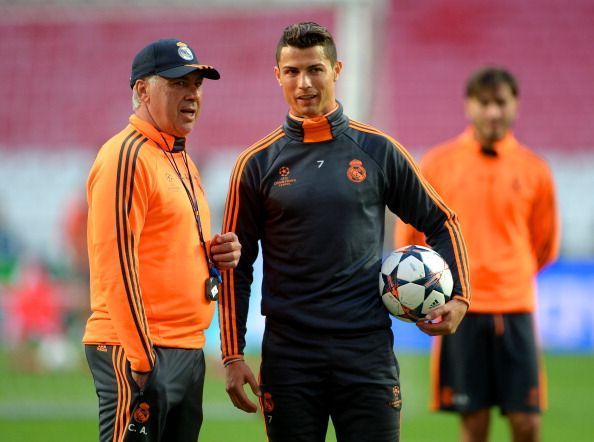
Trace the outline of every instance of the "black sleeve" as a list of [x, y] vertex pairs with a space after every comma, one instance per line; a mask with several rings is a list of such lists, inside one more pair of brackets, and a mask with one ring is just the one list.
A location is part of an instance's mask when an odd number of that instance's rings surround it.
[[448, 208], [435, 190], [422, 175], [417, 165], [409, 153], [397, 143], [393, 143], [393, 149], [387, 150], [386, 173], [386, 193], [387, 205], [390, 210], [404, 221], [425, 234], [427, 243], [445, 259], [451, 269], [454, 282], [453, 296], [461, 297], [469, 301], [470, 297], [470, 291], [468, 277], [468, 262], [466, 250], [459, 223], [454, 212]]
[[239, 264], [235, 269], [225, 272], [222, 293], [219, 303], [219, 315], [222, 355], [224, 360], [243, 354], [245, 343], [246, 325], [248, 313], [251, 284], [253, 280], [253, 266], [258, 254], [258, 243], [261, 234], [262, 218], [261, 202], [258, 194], [259, 190], [259, 175], [257, 166], [254, 161], [243, 161], [241, 156], [235, 166], [231, 180], [226, 205], [223, 226], [223, 231], [234, 231], [237, 235], [242, 246]]

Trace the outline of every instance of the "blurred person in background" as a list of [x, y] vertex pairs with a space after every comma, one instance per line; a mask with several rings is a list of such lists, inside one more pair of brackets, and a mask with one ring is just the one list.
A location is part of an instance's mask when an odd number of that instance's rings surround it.
[[63, 229], [65, 241], [65, 246], [68, 256], [73, 278], [85, 283], [88, 287], [89, 265], [86, 231], [87, 233], [87, 222], [88, 208], [86, 199], [86, 195], [81, 193], [77, 194], [68, 201], [63, 212]]
[[68, 306], [61, 287], [51, 276], [47, 264], [40, 260], [28, 258], [19, 264], [18, 276], [13, 283], [7, 286], [4, 294], [0, 293], [0, 305], [3, 315], [2, 337], [10, 350], [10, 364], [16, 369], [26, 371], [43, 371], [49, 369], [71, 368], [77, 364], [76, 354], [65, 338], [65, 318]]
[[[227, 391], [235, 407], [251, 413], [258, 409], [243, 390], [246, 382], [259, 397], [269, 440], [277, 442], [324, 442], [330, 416], [339, 441], [393, 442], [399, 440], [401, 399], [398, 365], [394, 353], [390, 317], [378, 294], [386, 207], [428, 234], [431, 243], [450, 264], [455, 281], [454, 300], [432, 312], [435, 323], [418, 322], [419, 329], [431, 335], [453, 333], [467, 310], [470, 298], [464, 258], [466, 253], [456, 218], [420, 175], [409, 154], [396, 141], [372, 127], [347, 118], [335, 96], [335, 86], [343, 66], [337, 59], [335, 43], [327, 29], [315, 23], [300, 23], [286, 27], [277, 45], [275, 74], [289, 108], [284, 125], [240, 154], [235, 164], [225, 210], [224, 228], [236, 232], [243, 247], [239, 266], [226, 274], [218, 310]], [[263, 256], [262, 314], [266, 316], [259, 385], [244, 358], [246, 323], [254, 264], [260, 240]]]
[[205, 342], [204, 331], [211, 322], [220, 281], [219, 271], [234, 267], [239, 259], [240, 245], [234, 233], [217, 234], [210, 242], [210, 214], [198, 170], [186, 151], [186, 136], [192, 131], [200, 114], [204, 79], [218, 80], [220, 76], [216, 68], [199, 63], [194, 51], [185, 42], [175, 39], [163, 39], [151, 43], [140, 51], [133, 60], [130, 83], [133, 99], [133, 112], [127, 127], [102, 146], [90, 171], [87, 184], [88, 214], [88, 243], [92, 313], [87, 323], [83, 341], [99, 399], [99, 436], [101, 441], [124, 440], [196, 442], [203, 419], [202, 402], [205, 367], [203, 348]]
[[80, 342], [84, 325], [88, 318], [89, 304], [89, 261], [87, 243], [87, 217], [88, 207], [85, 193], [81, 191], [74, 196], [68, 199], [63, 210], [62, 226], [65, 253], [67, 257], [67, 276], [64, 280], [62, 286], [67, 304], [66, 321], [67, 331], [76, 341]]
[[[63, 370], [76, 368], [80, 361], [77, 351], [78, 345], [68, 339], [67, 328], [68, 320], [71, 310], [70, 296], [65, 288], [66, 284], [60, 278], [51, 262], [29, 254], [21, 240], [9, 226], [0, 207], [0, 344], [5, 344], [9, 354], [8, 363], [12, 369], [28, 372], [44, 372], [48, 370]], [[80, 323], [78, 339], [80, 341]]]
[[[518, 85], [514, 76], [507, 70], [497, 67], [485, 67], [472, 74], [466, 85], [465, 110], [470, 126], [456, 138], [431, 149], [421, 161], [421, 170], [431, 184], [458, 215], [468, 247], [473, 303], [455, 335], [438, 337], [434, 343], [431, 373], [438, 375], [432, 379], [432, 409], [458, 412], [461, 416], [461, 440], [465, 442], [488, 441], [491, 407], [497, 406], [509, 421], [513, 442], [540, 441], [541, 412], [546, 403], [544, 375], [535, 329], [535, 276], [539, 270], [556, 258], [558, 251], [558, 218], [552, 174], [544, 160], [519, 142], [510, 131], [518, 112]], [[412, 244], [424, 244], [424, 235], [399, 220], [395, 231], [396, 247]]]
[[16, 235], [9, 226], [2, 205], [0, 205], [0, 293], [1, 295], [2, 286], [13, 281], [14, 274], [18, 266], [20, 258], [20, 245]]

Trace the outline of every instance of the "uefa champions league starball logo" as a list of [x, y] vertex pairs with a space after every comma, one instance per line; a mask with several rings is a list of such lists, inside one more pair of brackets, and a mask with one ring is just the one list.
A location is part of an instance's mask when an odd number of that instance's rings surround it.
[[380, 295], [384, 304], [390, 313], [398, 319], [408, 322], [415, 322], [423, 319], [430, 310], [450, 300], [453, 288], [453, 278], [448, 265], [438, 253], [426, 247], [417, 245], [410, 245], [392, 252], [383, 262], [380, 273]]

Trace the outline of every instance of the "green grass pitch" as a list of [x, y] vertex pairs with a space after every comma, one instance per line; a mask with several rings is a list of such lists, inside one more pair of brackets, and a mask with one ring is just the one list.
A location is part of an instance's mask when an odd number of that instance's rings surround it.
[[[0, 440], [7, 442], [41, 441], [48, 442], [97, 441], [96, 400], [91, 378], [85, 367], [65, 373], [27, 373], [9, 368], [11, 361], [8, 355], [0, 354]], [[548, 375], [549, 409], [543, 416], [542, 441], [561, 441], [584, 442], [594, 440], [594, 419], [590, 416], [594, 406], [594, 355], [569, 355], [547, 354], [545, 360]], [[458, 420], [454, 415], [427, 412], [428, 384], [428, 358], [426, 354], [397, 354], [400, 363], [403, 400], [401, 438], [402, 442], [454, 442], [458, 440]], [[223, 372], [218, 361], [209, 359], [204, 397], [205, 420], [200, 438], [200, 442], [218, 442], [235, 441], [239, 442], [266, 441], [261, 414], [247, 415], [233, 408], [225, 394]], [[493, 417], [492, 442], [509, 440], [507, 426], [495, 411]], [[249, 362], [253, 369], [257, 369], [258, 357], [252, 357]], [[327, 441], [335, 441], [334, 434], [330, 428]]]

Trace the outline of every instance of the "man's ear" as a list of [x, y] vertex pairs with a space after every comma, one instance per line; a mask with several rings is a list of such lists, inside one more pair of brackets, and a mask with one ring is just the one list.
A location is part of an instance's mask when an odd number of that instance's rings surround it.
[[334, 81], [337, 81], [340, 75], [343, 65], [341, 61], [337, 61], [334, 66], [333, 68], [334, 72]]
[[138, 79], [134, 87], [136, 88], [137, 95], [142, 103], [148, 103], [149, 99], [150, 85], [150, 83], [144, 79]]
[[278, 66], [274, 66], [274, 71], [275, 77], [277, 80], [279, 84], [279, 86], [282, 86], [282, 83], [280, 77], [280, 70]]

